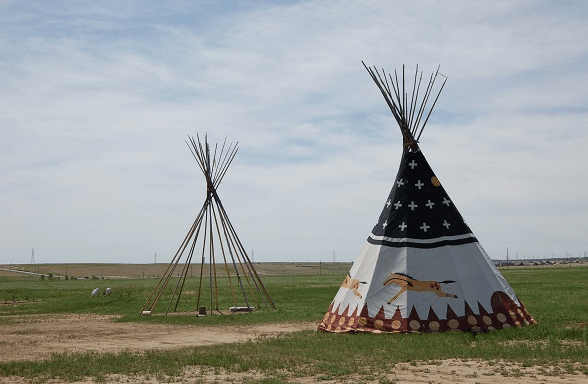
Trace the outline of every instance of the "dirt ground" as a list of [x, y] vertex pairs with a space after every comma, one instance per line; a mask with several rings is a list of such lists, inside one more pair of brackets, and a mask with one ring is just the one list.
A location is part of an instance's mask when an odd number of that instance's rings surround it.
[[[0, 362], [47, 359], [52, 353], [92, 351], [103, 352], [116, 352], [125, 350], [138, 351], [150, 349], [166, 349], [223, 343], [241, 342], [282, 333], [316, 329], [317, 323], [305, 323], [241, 326], [235, 327], [201, 327], [185, 325], [179, 326], [156, 324], [115, 323], [112, 316], [84, 315], [26, 315], [13, 318], [14, 322], [0, 326]], [[488, 362], [477, 360], [446, 360], [432, 363], [399, 363], [385, 377], [379, 376], [367, 381], [365, 377], [357, 378], [361, 382], [386, 383], [494, 383], [498, 381], [523, 384], [548, 383], [588, 383], [588, 376], [580, 374], [560, 374], [557, 367], [526, 367], [500, 362], [490, 366]], [[213, 370], [202, 367], [188, 367], [180, 377], [169, 378], [155, 377], [134, 377], [108, 376], [106, 382], [144, 383], [175, 382], [239, 382], [263, 378], [254, 372], [228, 375], [220, 370]], [[340, 382], [317, 377], [295, 377], [287, 379], [293, 383], [331, 383]], [[0, 377], [0, 383], [20, 384], [28, 381], [19, 377]], [[92, 378], [79, 383], [93, 383]]]
[[249, 341], [259, 337], [303, 330], [316, 329], [317, 323], [306, 323], [219, 327], [208, 327], [184, 325], [180, 326], [157, 324], [119, 323], [113, 322], [113, 316], [86, 315], [26, 315], [13, 317], [14, 324], [0, 326], [0, 361], [37, 360], [46, 359], [54, 353], [95, 351], [100, 352], [141, 351], [151, 349], [171, 349], [185, 347]]

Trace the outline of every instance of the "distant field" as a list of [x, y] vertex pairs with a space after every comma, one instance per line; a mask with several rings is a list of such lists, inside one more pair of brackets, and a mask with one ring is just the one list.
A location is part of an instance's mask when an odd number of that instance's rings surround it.
[[[0, 265], [0, 276], [13, 276], [26, 275], [21, 272], [47, 275], [51, 273], [55, 276], [66, 276], [78, 278], [128, 278], [132, 279], [141, 278], [159, 278], [168, 267], [169, 263], [145, 264], [94, 264], [72, 263], [70, 264], [26, 264]], [[323, 263], [303, 262], [261, 262], [254, 265], [259, 275], [264, 276], [331, 274], [347, 274], [353, 263], [333, 263], [327, 262]], [[502, 267], [501, 270], [524, 268], [526, 269], [568, 267], [579, 267], [588, 265], [582, 262], [563, 265], [546, 265], [521, 267], [521, 266]], [[196, 276], [200, 268], [200, 264], [192, 264], [189, 276]], [[204, 268], [204, 275], [207, 276], [207, 268]], [[220, 268], [218, 274], [224, 273]], [[180, 266], [176, 270], [180, 272]]]
[[[47, 275], [51, 273], [56, 276], [66, 276], [80, 278], [86, 277], [109, 278], [147, 278], [160, 277], [168, 267], [169, 263], [145, 264], [33, 264], [11, 265], [0, 265], [0, 276], [7, 276], [24, 275], [19, 272], [28, 272]], [[262, 263], [253, 263], [259, 275], [282, 275], [305, 274], [346, 274], [353, 263], [307, 263], [273, 262], [264, 262]], [[200, 264], [192, 264], [190, 276], [194, 276], [199, 272]], [[207, 268], [204, 268], [206, 276]]]

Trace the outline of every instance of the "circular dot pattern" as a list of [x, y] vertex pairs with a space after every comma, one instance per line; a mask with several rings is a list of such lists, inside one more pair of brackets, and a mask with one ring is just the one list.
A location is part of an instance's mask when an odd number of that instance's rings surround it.
[[384, 317], [380, 314], [376, 317], [367, 316], [367, 306], [361, 312], [361, 316], [359, 311], [348, 314], [349, 308], [345, 308], [343, 314], [338, 314], [338, 309], [330, 308], [320, 322], [319, 330], [341, 333], [348, 332], [363, 332], [384, 333], [388, 332], [401, 333], [411, 332], [415, 333], [424, 332], [434, 332], [452, 330], [460, 330], [474, 332], [494, 331], [498, 329], [506, 329], [514, 327], [521, 327], [538, 323], [527, 313], [523, 307], [505, 303], [501, 310], [489, 314], [483, 311], [477, 315], [468, 310], [465, 315], [457, 316], [453, 315], [449, 318], [431, 320], [421, 319], [417, 316], [412, 315], [406, 319], [398, 316], [398, 312], [394, 314], [393, 319]]

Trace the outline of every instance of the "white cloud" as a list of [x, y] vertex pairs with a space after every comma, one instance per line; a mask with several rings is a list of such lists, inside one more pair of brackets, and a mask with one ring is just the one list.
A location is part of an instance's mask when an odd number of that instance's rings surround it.
[[401, 138], [391, 114], [359, 61], [393, 70], [405, 64], [410, 74], [418, 62], [428, 75], [439, 65], [449, 80], [421, 140], [424, 153], [491, 257], [502, 257], [506, 246], [522, 256], [585, 252], [583, 192], [586, 188], [585, 154], [586, 94], [583, 86], [588, 46], [577, 36], [585, 36], [587, 7], [580, 3], [553, 4], [541, 1], [503, 1], [488, 3], [421, 1], [407, 4], [307, 1], [293, 4], [219, 7], [206, 3], [175, 2], [162, 7], [155, 3], [124, 2], [119, 4], [74, 3], [49, 7], [42, 3], [1, 3], [0, 22], [0, 195], [0, 262], [28, 262], [31, 247], [50, 261], [113, 261], [150, 262], [156, 250], [160, 261], [175, 250], [202, 203], [205, 190], [202, 176], [184, 143], [187, 134], [208, 132], [212, 141], [240, 141], [240, 150], [219, 191], [246, 247], [255, 249], [256, 260], [328, 260], [335, 249], [339, 260], [353, 260], [375, 222], [395, 176], [401, 152]]

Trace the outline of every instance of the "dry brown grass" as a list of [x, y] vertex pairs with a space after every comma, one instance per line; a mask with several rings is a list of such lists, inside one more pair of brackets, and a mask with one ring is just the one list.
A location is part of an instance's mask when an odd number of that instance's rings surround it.
[[[80, 278], [85, 277], [90, 278], [94, 277], [101, 278], [150, 278], [162, 276], [168, 267], [168, 263], [149, 264], [34, 264], [12, 265], [0, 265], [0, 276], [9, 276], [22, 275], [22, 272], [30, 272], [48, 275], [50, 272], [55, 276], [70, 276]], [[258, 275], [288, 275], [330, 273], [345, 274], [349, 269], [352, 263], [304, 263], [282, 262], [253, 263]], [[197, 276], [200, 272], [200, 264], [192, 264], [189, 276]], [[204, 275], [207, 276], [207, 267], [204, 267]], [[217, 269], [217, 274], [222, 274], [222, 269]], [[181, 270], [179, 265], [177, 271]]]

